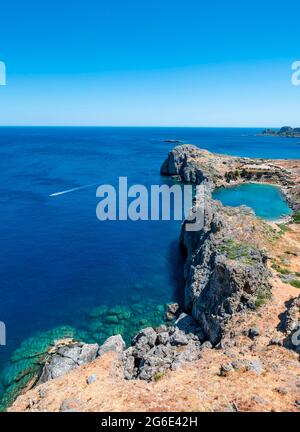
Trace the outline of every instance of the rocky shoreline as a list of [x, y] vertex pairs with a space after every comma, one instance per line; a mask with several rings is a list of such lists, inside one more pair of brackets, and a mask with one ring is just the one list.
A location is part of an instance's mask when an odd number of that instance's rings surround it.
[[[181, 145], [172, 150], [161, 168], [161, 174], [171, 176], [183, 182], [206, 185], [207, 194], [204, 206], [204, 224], [199, 232], [185, 231], [185, 222], [182, 226], [180, 241], [186, 255], [184, 270], [185, 286], [184, 313], [176, 303], [168, 306], [168, 323], [155, 327], [142, 328], [133, 338], [131, 345], [127, 349], [121, 335], [110, 336], [102, 345], [79, 342], [73, 339], [65, 339], [58, 341], [49, 349], [40, 374], [31, 386], [31, 390], [18, 398], [10, 409], [36, 411], [43, 410], [48, 398], [40, 394], [55, 386], [55, 383], [80, 372], [82, 367], [85, 375], [83, 386], [88, 395], [90, 391], [86, 386], [97, 385], [97, 374], [86, 374], [90, 365], [99, 365], [101, 375], [109, 352], [114, 352], [117, 368], [109, 374], [109, 380], [118, 380], [119, 385], [127, 387], [126, 383], [141, 382], [156, 383], [164, 379], [165, 374], [178, 372], [186, 364], [197, 365], [199, 370], [212, 368], [219, 377], [233, 376], [232, 372], [260, 375], [269, 367], [272, 376], [273, 353], [277, 354], [276, 349], [285, 350], [282, 356], [293, 364], [293, 381], [299, 372], [299, 347], [290, 342], [299, 330], [300, 315], [299, 296], [284, 305], [284, 319], [280, 329], [273, 328], [274, 314], [270, 308], [270, 329], [263, 332], [256, 326], [249, 325], [254, 318], [259, 322], [260, 308], [268, 308], [274, 291], [274, 273], [270, 264], [274, 247], [285, 233], [278, 227], [273, 227], [255, 217], [253, 211], [245, 207], [234, 208], [226, 207], [211, 198], [211, 191], [215, 188], [252, 181], [276, 184], [281, 187], [291, 206], [297, 212], [300, 208], [300, 161], [278, 161], [232, 157], [223, 155], [216, 155], [191, 145]], [[65, 411], [87, 410], [90, 403], [71, 404], [59, 398], [54, 410]], [[297, 406], [296, 390], [294, 385], [288, 407]], [[257, 341], [261, 341], [262, 350], [270, 361], [264, 363], [258, 356], [260, 346]], [[287, 402], [277, 395], [274, 400], [278, 401], [279, 411]], [[215, 357], [219, 359], [210, 365], [207, 359]], [[94, 395], [103, 408], [103, 400]], [[278, 304], [283, 308], [281, 298]], [[103, 377], [102, 385], [107, 383]], [[231, 361], [224, 362], [224, 357]]]
[[171, 151], [161, 167], [161, 174], [175, 178], [183, 182], [195, 184], [206, 184], [211, 191], [215, 188], [224, 187], [251, 182], [273, 184], [278, 185], [282, 191], [292, 209], [296, 211], [300, 210], [300, 160], [279, 160], [237, 157], [219, 154], [215, 154], [192, 145], [188, 145], [177, 146]]

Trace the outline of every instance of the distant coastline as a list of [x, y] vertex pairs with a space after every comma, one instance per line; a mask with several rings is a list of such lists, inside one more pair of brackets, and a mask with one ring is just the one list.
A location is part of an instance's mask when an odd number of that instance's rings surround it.
[[262, 131], [261, 135], [273, 136], [277, 136], [289, 138], [300, 138], [300, 127], [296, 128], [293, 128], [289, 126], [284, 126], [278, 131], [271, 129], [268, 128]]

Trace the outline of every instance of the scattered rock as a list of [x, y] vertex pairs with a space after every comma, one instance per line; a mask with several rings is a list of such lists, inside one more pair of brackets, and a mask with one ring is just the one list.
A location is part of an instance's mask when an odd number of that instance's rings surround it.
[[279, 394], [284, 395], [285, 395], [289, 392], [288, 391], [286, 388], [282, 387], [278, 387], [275, 389]]
[[44, 387], [40, 387], [39, 390], [39, 396], [42, 398], [46, 397], [47, 393], [47, 391]]
[[65, 399], [62, 403], [60, 409], [61, 412], [77, 412], [79, 407], [80, 407], [80, 401], [76, 400], [78, 399], [71, 398], [69, 399]]
[[262, 397], [255, 395], [257, 396], [253, 396], [252, 400], [253, 398], [253, 402], [254, 400], [257, 404], [262, 405], [266, 405], [268, 402], [264, 399]]
[[220, 370], [220, 375], [225, 377], [229, 375], [230, 373], [234, 372], [234, 369], [231, 363], [225, 363], [221, 365]]
[[250, 360], [247, 366], [247, 370], [255, 373], [259, 374], [263, 372], [263, 367], [260, 360], [258, 360], [260, 359]]
[[[169, 369], [177, 369], [182, 363], [196, 360], [200, 357], [201, 349], [201, 343], [197, 334], [190, 332], [194, 329], [197, 330], [198, 326], [194, 319], [183, 313], [176, 321], [177, 325], [171, 326], [161, 326], [155, 330], [151, 327], [146, 328], [141, 330], [132, 340], [132, 346], [125, 350], [123, 358], [124, 372], [125, 379], [141, 379], [149, 381], [162, 374]], [[212, 344], [208, 343], [203, 348], [210, 348]]]
[[236, 371], [238, 371], [243, 372], [247, 370], [248, 364], [247, 360], [241, 359], [237, 359], [231, 362], [232, 366]]
[[184, 332], [177, 327], [176, 327], [170, 339], [171, 345], [187, 345], [189, 341], [188, 338]]
[[180, 307], [178, 303], [172, 303], [167, 305], [166, 319], [169, 321], [175, 320], [178, 313]]
[[202, 350], [211, 349], [213, 348], [213, 346], [210, 341], [206, 341], [202, 343], [200, 348], [201, 350], [202, 352]]
[[134, 343], [138, 344], [142, 346], [146, 344], [150, 346], [148, 347], [154, 347], [157, 338], [157, 334], [153, 328], [151, 327], [147, 327], [140, 331], [134, 338]]
[[270, 345], [283, 346], [283, 342], [282, 338], [279, 337], [281, 336], [276, 336], [274, 337], [270, 340], [269, 346]]
[[253, 327], [251, 328], [250, 328], [248, 332], [248, 336], [253, 339], [260, 335], [261, 333], [259, 328], [257, 327]]
[[90, 375], [87, 379], [87, 384], [91, 384], [95, 382], [97, 379], [96, 375]]

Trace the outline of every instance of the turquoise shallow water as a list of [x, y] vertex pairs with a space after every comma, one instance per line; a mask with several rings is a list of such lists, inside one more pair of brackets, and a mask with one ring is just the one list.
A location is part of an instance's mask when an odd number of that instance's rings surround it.
[[224, 205], [233, 206], [245, 205], [251, 207], [255, 212], [257, 216], [267, 220], [276, 220], [284, 216], [290, 215], [292, 212], [278, 187], [272, 185], [252, 184], [243, 184], [238, 186], [218, 189], [213, 192], [213, 198], [221, 201]]

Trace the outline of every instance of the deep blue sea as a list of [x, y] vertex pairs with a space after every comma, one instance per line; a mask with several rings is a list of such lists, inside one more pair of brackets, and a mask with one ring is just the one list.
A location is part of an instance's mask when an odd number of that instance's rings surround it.
[[[2, 256], [0, 262], [0, 320], [5, 322], [7, 329], [7, 347], [0, 347], [0, 364], [4, 362], [21, 341], [39, 330], [47, 330], [62, 324], [76, 326], [81, 322], [86, 311], [96, 305], [106, 304], [129, 303], [133, 295], [150, 298], [158, 304], [178, 299], [182, 290], [182, 259], [178, 245], [180, 222], [99, 222], [94, 211], [99, 200], [95, 194], [97, 184], [117, 184], [119, 176], [127, 176], [129, 184], [140, 183], [146, 185], [171, 182], [159, 174], [160, 167], [168, 152], [174, 145], [162, 141], [166, 139], [178, 139], [215, 152], [252, 157], [299, 158], [300, 152], [299, 140], [256, 136], [260, 129], [159, 128], [28, 128], [0, 128], [0, 235]], [[53, 193], [88, 185], [93, 185], [67, 194], [49, 197]]]

